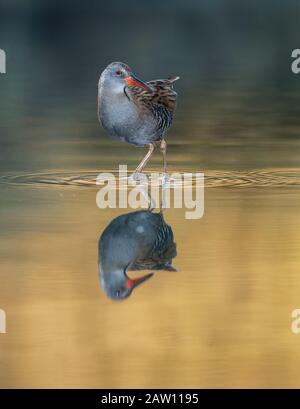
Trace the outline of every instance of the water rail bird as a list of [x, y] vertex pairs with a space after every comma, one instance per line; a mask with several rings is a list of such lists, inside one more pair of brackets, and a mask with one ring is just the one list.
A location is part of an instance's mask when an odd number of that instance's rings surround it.
[[98, 249], [99, 253], [98, 261], [100, 281], [103, 289], [107, 296], [114, 300], [121, 300], [126, 298], [132, 293], [133, 289], [153, 276], [153, 272], [137, 278], [130, 278], [127, 273], [129, 271], [146, 270], [155, 270], [177, 271], [172, 265], [172, 259], [176, 257], [177, 253], [172, 229], [165, 221], [162, 213], [157, 213], [147, 210], [140, 210], [119, 216], [111, 221], [100, 237]]
[[135, 170], [133, 174], [133, 179], [138, 180], [141, 173], [149, 160], [157, 145], [159, 145], [163, 156], [163, 166], [164, 174], [167, 175], [166, 148], [165, 134], [172, 124], [177, 101], [177, 94], [173, 88], [173, 83], [180, 78], [176, 76], [165, 79], [155, 80], [147, 82], [143, 82], [135, 76], [129, 66], [121, 62], [113, 62], [103, 71], [100, 77], [98, 85], [98, 118], [104, 128], [111, 137], [120, 141], [138, 146], [144, 146], [148, 145], [149, 149], [146, 155]]

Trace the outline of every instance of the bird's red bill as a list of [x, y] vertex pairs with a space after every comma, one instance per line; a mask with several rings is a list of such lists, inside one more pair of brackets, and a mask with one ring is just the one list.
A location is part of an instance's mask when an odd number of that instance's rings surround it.
[[144, 83], [136, 78], [132, 77], [133, 76], [129, 76], [126, 78], [125, 79], [128, 85], [140, 88], [145, 90], [149, 90], [149, 87]]
[[149, 273], [141, 277], [133, 279], [129, 278], [128, 279], [125, 286], [130, 289], [135, 287], [147, 280], [153, 276], [153, 273]]

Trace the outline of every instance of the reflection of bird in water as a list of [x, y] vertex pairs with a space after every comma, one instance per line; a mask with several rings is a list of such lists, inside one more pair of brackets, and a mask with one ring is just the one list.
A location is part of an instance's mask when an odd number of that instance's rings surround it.
[[111, 298], [115, 300], [124, 299], [128, 297], [134, 288], [151, 277], [153, 272], [135, 279], [128, 277], [127, 272], [129, 271], [149, 269], [154, 270], [161, 270], [176, 271], [171, 264], [173, 259], [177, 254], [172, 229], [165, 221], [161, 213], [153, 213], [148, 210], [141, 210], [122, 215], [114, 219], [106, 228], [102, 234], [99, 241], [99, 271], [101, 284], [106, 294]]
[[160, 143], [160, 147], [163, 154], [164, 162], [164, 173], [166, 173], [166, 143], [164, 139], [165, 133], [172, 124], [174, 112], [176, 107], [177, 94], [173, 89], [173, 83], [180, 77], [173, 77], [166, 79], [149, 81], [145, 83], [135, 77], [128, 65], [118, 62], [113, 62], [102, 73], [99, 81], [98, 104], [98, 116], [103, 126], [112, 137], [123, 142], [140, 146], [149, 145], [149, 151], [134, 172], [134, 177], [138, 179], [138, 175], [142, 171], [155, 149], [156, 143]]

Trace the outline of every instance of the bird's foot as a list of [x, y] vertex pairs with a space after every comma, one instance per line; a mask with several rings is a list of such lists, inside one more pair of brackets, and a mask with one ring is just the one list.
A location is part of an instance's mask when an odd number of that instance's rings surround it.
[[132, 181], [137, 182], [143, 182], [148, 183], [148, 176], [142, 172], [134, 171], [132, 175], [130, 176], [129, 177], [129, 181], [132, 182]]
[[173, 181], [173, 179], [167, 172], [163, 172], [160, 178], [160, 179], [162, 182], [162, 184], [169, 183]]

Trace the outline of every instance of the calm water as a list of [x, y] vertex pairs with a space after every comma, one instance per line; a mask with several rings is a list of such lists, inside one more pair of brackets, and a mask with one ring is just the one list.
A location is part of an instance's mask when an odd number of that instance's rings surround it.
[[[7, 74], [0, 76], [0, 306], [7, 313], [7, 334], [0, 334], [0, 387], [300, 387], [300, 335], [291, 333], [292, 311], [300, 306], [300, 163], [300, 114], [300, 75], [293, 75], [290, 69], [292, 48], [298, 47], [300, 2], [265, 0], [258, 2], [175, 0], [145, 2], [134, 0], [108, 2], [72, 2], [72, 8], [65, 2], [1, 2], [0, 23], [0, 47], [7, 52]], [[185, 220], [185, 209], [167, 209], [164, 217], [173, 230], [178, 254], [173, 263], [178, 272], [161, 271], [141, 286], [124, 302], [116, 303], [107, 298], [100, 287], [98, 277], [98, 238], [112, 219], [131, 209], [99, 209], [96, 205], [96, 177], [100, 171], [117, 170], [119, 164], [127, 164], [132, 171], [144, 154], [144, 150], [114, 142], [106, 137], [96, 121], [96, 88], [100, 72], [108, 63], [116, 60], [126, 61], [139, 77], [146, 80], [172, 75], [182, 77], [175, 85], [180, 98], [175, 122], [168, 136], [169, 171], [196, 171], [205, 173], [205, 213], [201, 220]], [[161, 170], [161, 158], [157, 152], [148, 170]]]
[[[99, 286], [97, 264], [97, 243], [100, 234], [112, 219], [126, 211], [115, 209], [100, 210], [96, 205], [96, 176], [100, 171], [114, 169], [121, 163], [133, 168], [143, 154], [142, 150], [114, 142], [104, 136], [96, 121], [94, 100], [80, 110], [63, 99], [58, 107], [49, 103], [46, 110], [28, 106], [26, 116], [13, 110], [21, 101], [9, 100], [2, 114], [1, 201], [0, 259], [1, 263], [0, 307], [7, 312], [7, 334], [0, 336], [0, 387], [299, 387], [300, 363], [299, 337], [291, 332], [291, 311], [300, 307], [300, 230], [299, 207], [300, 202], [299, 127], [295, 104], [300, 104], [295, 92], [278, 93], [272, 89], [263, 96], [257, 91], [235, 89], [225, 82], [223, 88], [207, 89], [201, 97], [207, 102], [199, 106], [196, 95], [187, 92], [169, 137], [169, 171], [203, 171], [205, 175], [205, 213], [203, 218], [195, 221], [185, 220], [184, 209], [169, 209], [164, 216], [174, 231], [178, 254], [173, 263], [178, 272], [160, 272], [136, 290], [128, 300], [117, 304], [106, 297]], [[148, 170], [159, 170], [161, 161], [157, 152]]]
[[[2, 156], [0, 250], [1, 266], [0, 307], [7, 312], [7, 334], [0, 336], [0, 387], [257, 387], [299, 386], [300, 364], [299, 337], [291, 332], [291, 311], [300, 306], [300, 267], [299, 231], [300, 180], [298, 128], [290, 112], [292, 126], [274, 121], [283, 106], [275, 102], [265, 115], [258, 115], [259, 107], [244, 100], [241, 94], [228, 95], [226, 91], [216, 105], [209, 104], [202, 116], [192, 109], [194, 98], [186, 99], [169, 138], [169, 157], [170, 170], [204, 171], [206, 180], [204, 217], [196, 222], [184, 219], [184, 210], [176, 209], [166, 210], [166, 220], [172, 226], [179, 253], [173, 264], [179, 272], [159, 272], [124, 302], [116, 303], [105, 297], [99, 285], [97, 266], [97, 243], [99, 236], [108, 223], [123, 211], [97, 209], [95, 200], [98, 187], [93, 183], [100, 170], [117, 169], [118, 163], [127, 163], [131, 170], [142, 155], [142, 150], [112, 142], [98, 129], [95, 117], [85, 121], [79, 115], [77, 124], [59, 117], [55, 108], [43, 117], [28, 117], [24, 123], [13, 125], [7, 111], [6, 155]], [[160, 158], [157, 153], [148, 170], [159, 170]], [[290, 106], [297, 96], [291, 94], [282, 102]], [[231, 113], [224, 120], [224, 109]], [[17, 137], [10, 139], [12, 129]], [[231, 105], [226, 107], [226, 98]]]

